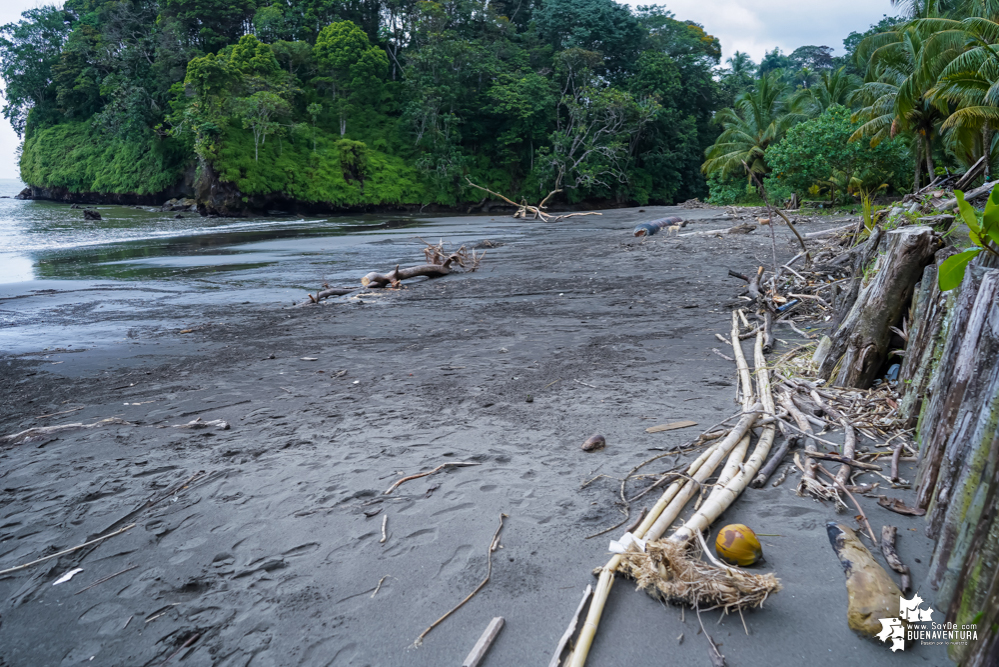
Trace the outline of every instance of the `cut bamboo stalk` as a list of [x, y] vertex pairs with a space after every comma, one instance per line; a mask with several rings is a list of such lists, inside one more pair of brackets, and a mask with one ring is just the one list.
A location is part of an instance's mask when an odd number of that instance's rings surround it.
[[[776, 430], [774, 424], [765, 426], [753, 453], [738, 475], [725, 483], [719, 482], [702, 506], [690, 519], [668, 539], [675, 542], [685, 542], [701, 531], [707, 529], [734, 501], [742, 492], [759, 470], [767, 456], [775, 438]], [[765, 410], [772, 413], [775, 407], [769, 381], [769, 373], [763, 351], [763, 332], [758, 332], [756, 341], [754, 363], [757, 380], [758, 394]]]
[[[743, 400], [743, 410], [747, 411], [755, 401], [753, 387], [747, 361], [740, 342], [737, 312], [733, 310], [732, 318], [731, 343], [737, 366]], [[741, 469], [751, 440], [748, 432], [732, 451], [717, 481], [717, 486], [723, 486], [729, 483]]]
[[[756, 418], [758, 405], [754, 405], [753, 410], [746, 413], [727, 436], [699, 457], [690, 467], [699, 466], [691, 475], [693, 479], [679, 487], [679, 483], [672, 484], [633, 535], [641, 539], [658, 539], [672, 523], [703, 481], [711, 475], [720, 462], [742, 439], [752, 426]], [[584, 667], [594, 637], [606, 602], [613, 584], [615, 572], [623, 557], [617, 553], [601, 570], [594, 596], [580, 632], [579, 638], [569, 667]]]

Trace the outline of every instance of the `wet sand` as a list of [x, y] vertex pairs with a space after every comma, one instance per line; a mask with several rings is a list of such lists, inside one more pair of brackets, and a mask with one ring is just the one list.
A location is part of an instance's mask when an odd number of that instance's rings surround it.
[[[726, 275], [728, 267], [746, 273], [771, 255], [766, 231], [741, 236], [633, 239], [633, 224], [670, 214], [705, 219], [720, 211], [626, 210], [545, 226], [489, 252], [481, 270], [312, 308], [221, 297], [216, 305], [101, 292], [70, 300], [50, 292], [51, 310], [77, 309], [54, 320], [51, 338], [87, 348], [76, 334], [88, 326], [119, 327], [121, 342], [74, 353], [51, 350], [0, 357], [0, 435], [35, 426], [120, 417], [133, 425], [112, 425], [0, 450], [0, 569], [16, 566], [135, 522], [136, 527], [94, 546], [0, 578], [0, 665], [189, 665], [458, 665], [494, 615], [507, 620], [484, 666], [545, 665], [615, 532], [592, 540], [584, 537], [619, 521], [617, 480], [594, 476], [620, 477], [638, 463], [736, 412], [734, 365], [711, 352], [727, 329], [742, 284]], [[765, 570], [777, 573], [785, 589], [744, 619], [704, 613], [704, 624], [732, 666], [949, 664], [942, 647], [912, 646], [895, 655], [882, 643], [857, 638], [846, 626], [844, 576], [826, 536], [825, 521], [854, 522], [850, 514], [793, 494], [794, 476], [780, 487], [746, 491], [713, 527], [739, 521], [764, 534]], [[711, 664], [695, 615], [659, 603], [620, 579], [609, 602], [588, 664]], [[899, 525], [898, 552], [920, 586], [931, 553], [920, 519], [896, 515], [863, 498], [872, 525]], [[486, 572], [486, 551], [501, 513], [508, 514], [489, 585], [412, 649], [420, 632], [474, 589]], [[383, 493], [395, 480], [449, 461], [479, 462], [405, 483], [388, 496]], [[227, 431], [170, 428], [197, 418], [231, 422]], [[648, 435], [650, 425], [692, 418], [701, 427]], [[594, 432], [606, 435], [606, 450], [585, 454], [578, 446]], [[785, 259], [795, 252], [781, 227], [777, 247]], [[693, 222], [690, 231], [731, 226], [724, 220]], [[52, 586], [60, 574], [83, 567], [70, 582]], [[380, 543], [383, 517], [388, 516], [386, 542]], [[80, 593], [85, 586], [135, 566]], [[777, 331], [790, 346], [799, 340]]]

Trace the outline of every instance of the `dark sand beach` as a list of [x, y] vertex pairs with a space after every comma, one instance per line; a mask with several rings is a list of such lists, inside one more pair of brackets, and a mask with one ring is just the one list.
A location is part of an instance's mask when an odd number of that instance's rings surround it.
[[[52, 322], [48, 335], [64, 344], [0, 357], [0, 436], [32, 427], [115, 418], [128, 421], [0, 449], [0, 570], [40, 558], [134, 523], [136, 527], [88, 548], [0, 577], [0, 665], [6, 667], [96, 665], [272, 666], [458, 666], [493, 616], [507, 622], [483, 664], [489, 666], [545, 665], [617, 530], [592, 540], [584, 537], [620, 521], [617, 480], [635, 465], [738, 411], [734, 364], [711, 351], [727, 331], [743, 285], [726, 271], [751, 272], [771, 256], [769, 231], [721, 237], [633, 239], [633, 224], [676, 213], [694, 221], [685, 231], [728, 228], [722, 210], [626, 209], [533, 228], [489, 252], [479, 271], [303, 308], [221, 292], [214, 304], [136, 290], [40, 293], [0, 302], [3, 311], [30, 313], [10, 327]], [[766, 560], [757, 570], [778, 575], [784, 590], [744, 617], [705, 613], [703, 622], [731, 666], [949, 665], [943, 646], [908, 646], [903, 653], [857, 636], [847, 627], [845, 578], [825, 532], [829, 519], [854, 526], [853, 514], [794, 494], [794, 475], [781, 486], [747, 490], [712, 527], [743, 522], [761, 534]], [[666, 607], [621, 578], [611, 594], [588, 665], [709, 665], [708, 646], [693, 612]], [[899, 516], [861, 497], [871, 524], [899, 526], [898, 552], [921, 586], [931, 547], [920, 518]], [[412, 648], [420, 632], [474, 589], [486, 574], [486, 552], [502, 513], [508, 514], [485, 589]], [[81, 326], [110, 329], [121, 343], [88, 348], [77, 334]], [[449, 462], [478, 462], [405, 483], [386, 495], [395, 480]], [[171, 428], [195, 419], [228, 421], [230, 430]], [[699, 422], [694, 428], [649, 434], [645, 428], [681, 419]], [[785, 227], [778, 228], [778, 253], [785, 261], [796, 252]], [[606, 436], [606, 449], [586, 454], [579, 445], [595, 432]], [[788, 348], [802, 341], [789, 327], [775, 331]], [[669, 456], [648, 468], [658, 473], [676, 465]], [[75, 567], [84, 570], [56, 587], [52, 582]], [[419, 263], [421, 244], [412, 242], [411, 261]], [[901, 477], [912, 479], [913, 464], [903, 463]]]

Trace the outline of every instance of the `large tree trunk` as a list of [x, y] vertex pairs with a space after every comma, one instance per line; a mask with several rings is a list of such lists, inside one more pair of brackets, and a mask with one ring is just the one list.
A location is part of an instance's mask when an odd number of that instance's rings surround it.
[[935, 171], [932, 156], [932, 146], [930, 138], [930, 130], [927, 130], [923, 136], [924, 148], [924, 155], [926, 163], [928, 183], [933, 181], [935, 175]]
[[[977, 260], [968, 269], [960, 287], [942, 295], [937, 288], [935, 267], [928, 267], [914, 301], [914, 316], [906, 362], [900, 376], [907, 391], [900, 406], [904, 415], [919, 412], [916, 434], [920, 449], [916, 504], [927, 509], [927, 535], [936, 541], [924, 590], [935, 591], [934, 606], [945, 613], [945, 620], [962, 628], [975, 624], [978, 637], [967, 644], [956, 642], [949, 644], [950, 658], [966, 667], [983, 667], [999, 663], [999, 571], [995, 566], [999, 559], [999, 439], [996, 434], [999, 417], [999, 270]], [[921, 409], [916, 397], [925, 395]], [[938, 266], [946, 253], [937, 255]]]
[[883, 229], [879, 226], [875, 226], [868, 239], [853, 250], [857, 251], [852, 270], [852, 279], [844, 296], [837, 305], [837, 313], [830, 328], [831, 331], [836, 331], [840, 325], [850, 312], [859, 294], [865, 268], [869, 266], [873, 260], [883, 237]]
[[956, 298], [957, 290], [940, 293], [938, 281], [938, 266], [954, 252], [949, 247], [936, 253], [934, 264], [927, 266], [913, 296], [913, 305], [909, 322], [908, 341], [902, 366], [899, 376], [899, 390], [902, 394], [899, 409], [900, 416], [905, 420], [905, 428], [915, 427], [922, 407], [932, 372], [946, 342], [946, 323]]
[[[969, 486], [967, 475], [976, 473], [971, 469], [980, 465], [972, 462], [979, 446], [987, 456], [995, 426], [996, 416], [991, 411], [999, 409], [999, 335], [992, 327], [999, 328], [999, 271], [981, 269], [975, 266], [970, 273], [984, 273], [963, 331], [954, 331], [952, 336], [957, 352], [945, 391], [946, 395], [938, 420], [926, 422], [924, 442], [937, 445], [942, 452], [929, 512], [927, 532], [931, 537], [939, 537], [938, 552], [947, 550], [947, 543], [955, 536], [941, 533], [944, 524], [949, 511], [966, 511], [960, 507], [968, 497], [955, 498], [955, 490]], [[930, 582], [935, 584], [941, 575], [931, 567]]]
[[856, 300], [845, 319], [832, 335], [824, 358], [818, 359], [820, 376], [830, 380], [833, 385], [866, 388], [871, 385], [887, 358], [892, 326], [898, 326], [910, 300], [914, 286], [940, 244], [931, 228], [920, 226], [894, 230], [886, 234], [886, 251], [878, 259], [874, 269], [875, 275], [865, 287], [861, 287]]
[[[969, 266], [959, 290], [956, 302], [944, 325], [942, 335], [946, 342], [939, 359], [932, 369], [932, 378], [927, 386], [928, 403], [924, 404], [919, 417], [917, 430], [920, 434], [919, 469], [916, 491], [917, 507], [928, 508], [933, 497], [945, 444], [954, 426], [954, 421], [963, 396], [954, 394], [952, 388], [957, 363], [962, 347], [963, 333], [968, 325], [981, 283], [984, 271], [981, 267]], [[930, 531], [934, 538], [937, 533]]]
[[986, 182], [990, 181], [991, 171], [990, 163], [991, 159], [992, 129], [990, 123], [985, 123], [983, 130], [983, 157], [985, 158], [984, 167], [984, 177]]

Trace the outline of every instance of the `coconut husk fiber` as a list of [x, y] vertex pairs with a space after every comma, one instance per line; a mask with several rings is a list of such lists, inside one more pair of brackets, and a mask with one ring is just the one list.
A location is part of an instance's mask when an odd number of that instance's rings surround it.
[[721, 607], [726, 613], [761, 606], [770, 595], [781, 590], [781, 582], [772, 574], [753, 574], [734, 567], [720, 567], [700, 560], [700, 549], [692, 542], [680, 543], [668, 540], [648, 542], [645, 552], [629, 552], [624, 555], [619, 571], [636, 580], [639, 588], [670, 603], [688, 605], [704, 611]]

